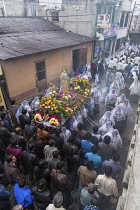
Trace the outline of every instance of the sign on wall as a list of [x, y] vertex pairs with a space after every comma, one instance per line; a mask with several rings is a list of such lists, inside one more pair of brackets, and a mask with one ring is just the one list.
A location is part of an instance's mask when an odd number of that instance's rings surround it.
[[108, 28], [108, 26], [110, 19], [110, 15], [108, 14], [98, 14], [97, 19], [97, 26], [99, 26], [101, 28]]

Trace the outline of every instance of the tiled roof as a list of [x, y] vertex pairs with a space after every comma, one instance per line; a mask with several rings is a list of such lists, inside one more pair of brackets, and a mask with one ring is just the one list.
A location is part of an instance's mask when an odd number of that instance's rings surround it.
[[14, 58], [21, 56], [42, 52], [59, 48], [75, 45], [80, 44], [86, 42], [92, 41], [92, 39], [81, 35], [70, 32], [67, 32], [63, 29], [41, 18], [11, 18], [4, 17], [0, 18], [0, 59], [3, 60]]

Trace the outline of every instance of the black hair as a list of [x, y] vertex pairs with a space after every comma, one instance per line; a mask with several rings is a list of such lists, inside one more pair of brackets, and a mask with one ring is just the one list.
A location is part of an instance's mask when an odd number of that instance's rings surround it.
[[64, 162], [62, 161], [58, 161], [56, 167], [59, 171], [60, 170], [64, 167]]
[[16, 146], [17, 142], [17, 139], [12, 139], [10, 142], [12, 146]]
[[47, 182], [46, 182], [45, 178], [40, 178], [42, 179], [38, 180], [37, 184], [37, 188], [40, 190], [43, 190], [46, 186]]
[[112, 159], [116, 162], [120, 159], [120, 155], [118, 153], [114, 153]]
[[62, 132], [60, 128], [55, 130], [55, 134], [58, 135]]
[[48, 144], [50, 147], [54, 146], [55, 142], [54, 140], [49, 140]]
[[109, 145], [111, 141], [111, 137], [107, 135], [104, 137], [104, 143], [108, 145]]
[[77, 133], [77, 131], [76, 130], [72, 130], [71, 133], [71, 135], [76, 137]]
[[112, 167], [110, 166], [106, 166], [104, 172], [105, 170], [105, 175], [109, 177], [111, 176], [112, 172]]
[[11, 155], [8, 155], [6, 159], [7, 163], [13, 162], [12, 161], [12, 159], [14, 155], [13, 154], [9, 154]]
[[77, 128], [80, 130], [84, 129], [83, 128], [83, 124], [82, 123], [78, 123]]
[[94, 144], [91, 148], [92, 153], [95, 154], [97, 153], [98, 149], [99, 148], [95, 145]]
[[24, 116], [27, 112], [27, 110], [26, 109], [22, 109], [22, 113]]
[[55, 150], [57, 151], [53, 151], [52, 154], [53, 157], [56, 158], [59, 156], [59, 151]]
[[98, 132], [98, 127], [96, 126], [93, 127], [93, 132], [96, 133]]
[[91, 133], [87, 133], [86, 135], [86, 139], [89, 140], [91, 139], [92, 135]]
[[87, 164], [87, 169], [92, 170], [94, 169], [94, 162], [93, 161], [89, 161]]
[[38, 128], [39, 127], [42, 131], [44, 127], [44, 125], [43, 124], [39, 124]]
[[20, 127], [16, 127], [15, 129], [15, 133], [18, 134], [22, 133], [21, 132], [21, 128]]
[[26, 124], [30, 125], [31, 124], [31, 120], [29, 116], [26, 120]]
[[31, 151], [35, 148], [35, 144], [33, 143], [29, 143], [28, 146], [28, 150]]
[[46, 161], [44, 159], [40, 159], [39, 162], [38, 166], [41, 168], [44, 168], [46, 165]]
[[71, 135], [68, 140], [68, 142], [73, 143], [74, 143], [75, 139], [75, 136]]
[[15, 100], [11, 100], [11, 105], [14, 105], [16, 101]]
[[18, 180], [18, 185], [21, 189], [22, 188], [26, 185], [26, 179], [27, 178], [23, 177], [22, 178]]
[[2, 121], [6, 116], [6, 113], [2, 113], [1, 116]]
[[86, 151], [82, 149], [79, 150], [79, 155], [81, 158], [85, 157]]
[[3, 105], [1, 106], [0, 107], [0, 111], [3, 111], [4, 107]]

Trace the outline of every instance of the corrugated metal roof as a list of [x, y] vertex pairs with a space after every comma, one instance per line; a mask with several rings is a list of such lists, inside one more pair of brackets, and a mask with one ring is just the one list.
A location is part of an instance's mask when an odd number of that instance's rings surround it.
[[80, 44], [86, 42], [92, 41], [92, 39], [81, 35], [70, 32], [67, 32], [63, 29], [41, 18], [12, 18], [2, 17], [0, 20], [0, 59], [3, 60], [9, 59], [32, 54], [46, 51], [59, 48], [75, 45]]

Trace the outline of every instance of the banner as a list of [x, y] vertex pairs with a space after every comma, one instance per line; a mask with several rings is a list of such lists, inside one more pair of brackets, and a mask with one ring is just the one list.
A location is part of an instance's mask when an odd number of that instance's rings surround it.
[[98, 14], [97, 19], [97, 26], [99, 26], [101, 28], [108, 28], [108, 26], [110, 19], [110, 15], [108, 14]]

